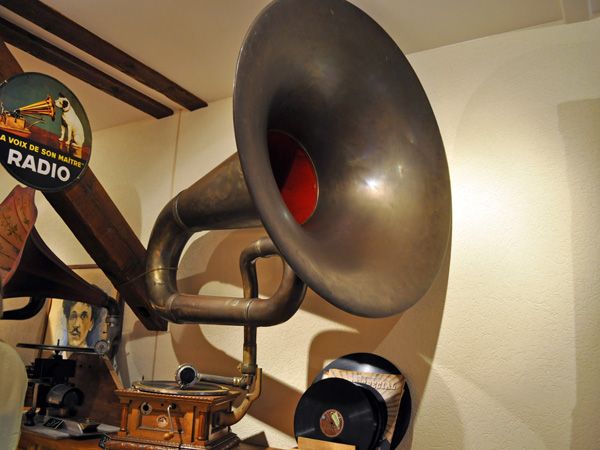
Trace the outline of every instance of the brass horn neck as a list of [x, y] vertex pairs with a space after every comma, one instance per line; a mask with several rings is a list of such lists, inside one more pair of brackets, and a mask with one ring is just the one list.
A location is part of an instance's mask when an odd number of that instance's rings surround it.
[[[237, 155], [234, 155], [168, 203], [158, 217], [152, 232], [147, 251], [147, 289], [156, 311], [161, 317], [176, 323], [209, 323], [235, 325], [270, 326], [286, 321], [297, 311], [304, 297], [306, 286], [284, 260], [284, 273], [279, 289], [269, 301], [248, 296], [234, 300], [216, 296], [201, 296], [181, 294], [177, 290], [176, 270], [183, 248], [194, 233], [203, 230], [260, 227], [260, 220], [245, 186]], [[276, 247], [268, 240], [260, 240], [248, 246], [239, 259], [243, 279], [251, 279], [254, 275], [252, 269], [257, 258], [279, 255]], [[257, 283], [251, 280], [248, 285]]]

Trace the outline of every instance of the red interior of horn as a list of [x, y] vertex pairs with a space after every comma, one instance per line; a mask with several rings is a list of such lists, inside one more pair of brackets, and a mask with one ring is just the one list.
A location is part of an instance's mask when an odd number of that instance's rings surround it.
[[303, 224], [310, 218], [316, 206], [318, 194], [318, 186], [316, 174], [311, 161], [302, 146], [292, 137], [286, 133], [271, 129], [268, 133], [268, 142], [270, 161], [274, 176], [284, 202], [292, 215], [299, 224]]

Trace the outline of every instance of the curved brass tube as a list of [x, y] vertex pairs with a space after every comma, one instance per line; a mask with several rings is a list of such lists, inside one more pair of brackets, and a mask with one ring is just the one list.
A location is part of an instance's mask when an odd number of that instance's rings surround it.
[[[245, 185], [237, 157], [235, 155], [220, 166], [169, 202], [160, 214], [156, 222], [148, 245], [146, 282], [149, 298], [157, 313], [167, 320], [177, 323], [204, 323], [234, 325], [269, 326], [281, 323], [289, 319], [299, 308], [305, 294], [306, 286], [283, 259], [283, 275], [281, 283], [275, 294], [267, 299], [259, 299], [256, 294], [251, 298], [235, 298], [214, 296], [181, 294], [177, 291], [176, 271], [183, 248], [194, 233], [204, 229], [250, 227], [260, 225]], [[253, 277], [254, 259], [279, 255], [278, 250], [267, 237], [250, 245], [242, 255], [242, 277]]]
[[254, 388], [252, 392], [247, 393], [241, 404], [236, 408], [229, 412], [220, 413], [215, 416], [215, 423], [213, 424], [215, 427], [222, 426], [230, 426], [240, 421], [245, 415], [253, 402], [260, 397], [261, 393], [262, 379], [262, 369], [258, 368], [257, 373], [255, 377]]

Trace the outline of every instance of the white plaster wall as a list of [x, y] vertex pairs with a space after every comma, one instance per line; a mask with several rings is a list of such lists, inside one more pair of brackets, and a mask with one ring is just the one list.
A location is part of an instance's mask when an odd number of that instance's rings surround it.
[[598, 299], [600, 250], [598, 234], [600, 175], [600, 98], [598, 45], [600, 38], [600, 20], [514, 33], [415, 55], [410, 58], [429, 95], [439, 121], [450, 164], [453, 190], [454, 228], [448, 290], [437, 348], [414, 431], [414, 441], [418, 448], [597, 448], [600, 438], [597, 426], [600, 394], [597, 384], [599, 369]]
[[[374, 352], [391, 360], [407, 375], [414, 406], [411, 426], [400, 449], [596, 449], [600, 440], [600, 360], [599, 301], [600, 120], [600, 18], [587, 22], [521, 31], [416, 54], [409, 57], [429, 96], [443, 136], [450, 167], [453, 193], [453, 233], [450, 253], [431, 291], [416, 305], [401, 316], [377, 320], [357, 318], [336, 309], [309, 291], [301, 310], [286, 324], [258, 330], [258, 360], [265, 372], [264, 394], [234, 430], [243, 438], [251, 437], [281, 448], [293, 447], [293, 414], [298, 399], [325, 363], [344, 354], [359, 351]], [[166, 201], [235, 151], [230, 99], [211, 104], [208, 108], [157, 121], [147, 121], [95, 133], [91, 167], [145, 245], [155, 218]], [[147, 332], [130, 312], [126, 317], [119, 366], [125, 385], [140, 378], [171, 379], [178, 364], [189, 361], [206, 373], [235, 375], [242, 348], [241, 328], [198, 325], [170, 325], [169, 332]], [[242, 292], [236, 264], [240, 248], [262, 234], [261, 230], [206, 232], [190, 242], [183, 256], [179, 273], [182, 291], [235, 295]], [[40, 197], [39, 229], [47, 243], [69, 264], [91, 262]], [[270, 294], [280, 274], [277, 260], [258, 265], [265, 295]], [[1, 190], [7, 194], [14, 184], [2, 175]]]

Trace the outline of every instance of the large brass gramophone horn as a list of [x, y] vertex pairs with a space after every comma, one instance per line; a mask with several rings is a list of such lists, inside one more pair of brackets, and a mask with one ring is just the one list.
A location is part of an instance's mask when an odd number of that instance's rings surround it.
[[[258, 16], [245, 37], [238, 60], [233, 94], [235, 135], [239, 152], [169, 202], [157, 219], [148, 244], [146, 281], [149, 297], [159, 315], [172, 322], [245, 325], [243, 374], [255, 374], [255, 326], [273, 325], [287, 320], [299, 307], [306, 289], [300, 279], [326, 300], [345, 311], [365, 317], [386, 317], [406, 310], [422, 298], [432, 284], [442, 264], [449, 239], [451, 208], [449, 173], [442, 141], [433, 113], [422, 86], [403, 53], [381, 27], [360, 10], [344, 0], [275, 0]], [[259, 241], [245, 251], [241, 262], [244, 284], [244, 299], [181, 294], [177, 290], [176, 271], [184, 246], [194, 233], [203, 230], [261, 226], [265, 227], [272, 241]], [[258, 299], [253, 260], [279, 252], [286, 263], [281, 287], [271, 299]], [[235, 423], [243, 414], [241, 406], [238, 414], [220, 416], [220, 425]]]
[[[278, 0], [270, 4], [255, 21], [246, 36], [238, 60], [233, 97], [235, 129], [238, 153], [168, 203], [156, 223], [149, 243], [147, 288], [159, 314], [170, 321], [252, 324], [251, 303], [178, 294], [175, 271], [184, 245], [195, 231], [263, 225], [285, 260], [305, 283], [326, 300], [348, 312], [365, 317], [383, 317], [402, 312], [422, 298], [432, 284], [443, 261], [449, 237], [451, 217], [450, 183], [445, 153], [435, 118], [420, 82], [402, 52], [378, 24], [353, 5], [342, 0]], [[267, 313], [256, 322], [278, 322]]]
[[97, 342], [95, 350], [100, 354], [108, 352], [118, 339], [120, 332], [120, 308], [116, 301], [99, 288], [87, 282], [59, 259], [48, 247], [41, 238], [34, 226], [37, 216], [37, 209], [34, 203], [35, 189], [16, 186], [6, 199], [0, 205], [0, 280], [3, 287], [3, 298], [31, 297], [29, 304], [22, 308], [4, 311], [3, 319], [24, 320], [33, 317], [41, 309], [47, 297], [82, 302], [107, 308], [107, 335], [105, 340]]

